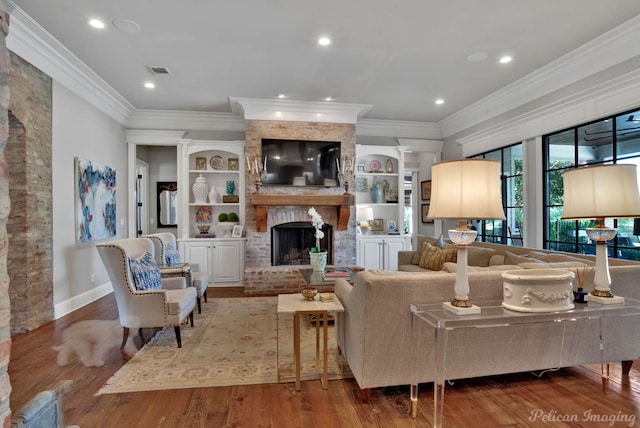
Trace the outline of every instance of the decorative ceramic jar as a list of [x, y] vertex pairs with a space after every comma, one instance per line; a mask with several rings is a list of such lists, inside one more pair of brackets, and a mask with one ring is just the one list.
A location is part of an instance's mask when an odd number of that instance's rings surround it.
[[205, 178], [200, 173], [199, 176], [196, 178], [192, 188], [195, 203], [206, 204], [207, 196], [209, 191], [209, 187], [207, 183]]
[[313, 271], [318, 272], [324, 272], [327, 262], [327, 253], [325, 250], [324, 252], [314, 253], [310, 253], [310, 261]]
[[383, 195], [384, 191], [382, 186], [378, 183], [374, 183], [376, 184], [373, 184], [370, 190], [371, 199], [372, 203], [382, 203], [383, 201]]
[[213, 204], [219, 202], [219, 195], [215, 188], [216, 187], [212, 185], [208, 193], [209, 203]]

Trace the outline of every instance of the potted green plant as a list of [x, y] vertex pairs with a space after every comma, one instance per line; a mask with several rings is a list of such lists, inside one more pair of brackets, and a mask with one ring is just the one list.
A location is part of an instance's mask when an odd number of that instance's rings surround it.
[[223, 230], [225, 238], [231, 237], [231, 232], [234, 226], [238, 224], [239, 218], [237, 214], [233, 212], [229, 213], [222, 213], [218, 215], [218, 222], [219, 220], [218, 226]]

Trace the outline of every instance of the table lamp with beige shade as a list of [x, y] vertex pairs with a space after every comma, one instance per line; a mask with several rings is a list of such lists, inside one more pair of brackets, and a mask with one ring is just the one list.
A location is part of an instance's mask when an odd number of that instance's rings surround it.
[[457, 263], [456, 278], [454, 290], [455, 296], [452, 301], [443, 303], [443, 308], [460, 315], [479, 313], [481, 308], [470, 303], [469, 296], [469, 288], [467, 262], [467, 246], [476, 240], [477, 230], [470, 230], [467, 223], [471, 219], [485, 220], [492, 219], [504, 219], [500, 182], [500, 163], [496, 161], [487, 159], [463, 159], [435, 163], [431, 168], [431, 178], [432, 182], [430, 206], [427, 217], [431, 219], [458, 220], [457, 227], [448, 231], [450, 240], [457, 245]]
[[362, 234], [367, 234], [371, 231], [371, 227], [370, 222], [373, 218], [373, 209], [370, 207], [359, 207], [356, 211], [356, 220], [358, 223]]
[[587, 236], [596, 243], [596, 263], [594, 275], [594, 281], [595, 289], [589, 294], [589, 301], [605, 304], [624, 303], [623, 297], [613, 295], [610, 290], [611, 280], [609, 271], [607, 249], [607, 242], [616, 236], [617, 230], [606, 225], [604, 219], [640, 217], [640, 197], [637, 178], [637, 169], [635, 165], [614, 164], [575, 168], [562, 173], [564, 190], [562, 220], [580, 220], [595, 219], [595, 226], [586, 229]]

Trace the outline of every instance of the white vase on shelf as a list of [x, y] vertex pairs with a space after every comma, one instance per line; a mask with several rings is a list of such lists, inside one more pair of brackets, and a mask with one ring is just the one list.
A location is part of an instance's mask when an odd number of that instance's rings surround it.
[[207, 196], [209, 191], [209, 187], [207, 183], [205, 178], [200, 173], [194, 183], [192, 187], [195, 203], [204, 204], [206, 203]]
[[213, 204], [219, 202], [219, 193], [216, 191], [215, 186], [212, 185], [208, 193], [209, 203]]

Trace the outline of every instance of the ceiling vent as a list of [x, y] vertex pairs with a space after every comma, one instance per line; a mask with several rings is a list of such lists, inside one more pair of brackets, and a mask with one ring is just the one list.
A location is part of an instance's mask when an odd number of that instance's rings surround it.
[[148, 70], [154, 75], [171, 75], [171, 73], [168, 68], [164, 67], [156, 66], [147, 66]]

